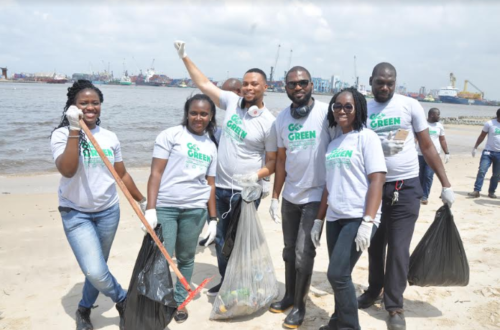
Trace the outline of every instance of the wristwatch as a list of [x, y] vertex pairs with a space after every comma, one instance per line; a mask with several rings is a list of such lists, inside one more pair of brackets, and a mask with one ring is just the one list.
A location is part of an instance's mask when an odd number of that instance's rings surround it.
[[369, 215], [365, 215], [362, 219], [363, 219], [363, 222], [372, 223], [374, 223], [374, 219], [370, 216]]
[[210, 221], [214, 221], [219, 222], [219, 218], [217, 217], [209, 217], [209, 218]]

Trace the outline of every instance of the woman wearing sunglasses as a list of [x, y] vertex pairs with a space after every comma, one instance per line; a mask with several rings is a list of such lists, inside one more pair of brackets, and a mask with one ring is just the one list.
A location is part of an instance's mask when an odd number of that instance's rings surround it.
[[359, 329], [358, 308], [354, 285], [351, 278], [352, 270], [363, 251], [367, 249], [380, 221], [382, 190], [387, 170], [380, 140], [374, 132], [366, 128], [367, 114], [367, 105], [364, 96], [353, 88], [348, 88], [334, 95], [329, 105], [328, 121], [330, 127], [339, 126], [343, 133], [329, 144], [326, 155], [326, 185], [317, 218], [311, 232], [311, 237], [316, 247], [319, 243], [323, 222], [326, 214], [326, 230], [328, 250], [330, 261], [327, 273], [328, 279], [333, 288], [335, 300], [335, 310], [327, 325], [322, 326], [319, 330], [348, 329]]

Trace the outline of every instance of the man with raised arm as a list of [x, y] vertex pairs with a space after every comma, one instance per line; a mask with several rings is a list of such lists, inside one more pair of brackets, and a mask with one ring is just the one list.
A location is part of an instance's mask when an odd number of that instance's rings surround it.
[[[256, 68], [248, 70], [244, 75], [241, 90], [242, 98], [232, 92], [224, 91], [217, 87], [200, 71], [186, 54], [184, 41], [176, 41], [174, 44], [179, 56], [183, 61], [195, 85], [205, 94], [221, 109], [226, 110], [218, 150], [218, 161], [216, 173], [216, 192], [217, 214], [220, 220], [216, 224], [216, 249], [219, 271], [222, 278], [220, 283], [208, 290], [207, 295], [216, 296], [222, 284], [227, 265], [227, 261], [223, 254], [222, 250], [230, 216], [223, 217], [224, 213], [228, 212], [242, 195], [233, 195], [242, 191], [242, 184], [257, 182], [274, 173], [275, 169], [277, 146], [274, 124], [275, 118], [265, 106], [263, 101], [264, 93], [267, 88], [267, 77], [263, 71]], [[213, 220], [208, 227], [214, 228]], [[234, 179], [235, 174], [239, 176], [238, 181]], [[265, 154], [265, 163], [263, 159]]]

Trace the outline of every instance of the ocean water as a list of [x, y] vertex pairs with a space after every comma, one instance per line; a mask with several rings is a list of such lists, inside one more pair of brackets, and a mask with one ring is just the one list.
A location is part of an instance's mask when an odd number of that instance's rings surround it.
[[[5, 117], [0, 123], [0, 175], [45, 173], [56, 171], [51, 153], [49, 136], [54, 128], [59, 124], [66, 99], [67, 89], [71, 84], [34, 84], [0, 83], [0, 113]], [[126, 167], [146, 167], [150, 165], [154, 140], [162, 130], [179, 124], [182, 120], [184, 103], [189, 96], [200, 91], [190, 88], [173, 88], [138, 86], [98, 85], [105, 97], [101, 112], [101, 126], [116, 133], [121, 143], [123, 157]], [[441, 117], [474, 116], [495, 116], [497, 107], [469, 106], [446, 104], [421, 103], [425, 110], [435, 106], [441, 109]], [[267, 93], [265, 100], [266, 105], [274, 115], [291, 103], [285, 93]], [[327, 102], [332, 98], [327, 95], [314, 95], [315, 99]], [[217, 118], [219, 126], [222, 122], [224, 111], [218, 109]]]

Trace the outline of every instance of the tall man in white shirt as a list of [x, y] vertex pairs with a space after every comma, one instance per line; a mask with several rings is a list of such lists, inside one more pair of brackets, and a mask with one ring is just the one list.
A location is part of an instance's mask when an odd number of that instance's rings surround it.
[[[368, 103], [368, 127], [376, 132], [380, 137], [384, 151], [387, 168], [386, 182], [383, 191], [381, 224], [372, 239], [369, 249], [369, 288], [358, 299], [358, 308], [367, 308], [379, 300], [383, 291], [384, 307], [389, 313], [386, 326], [390, 330], [405, 330], [406, 326], [403, 310], [403, 294], [406, 288], [409, 265], [409, 249], [420, 207], [422, 192], [418, 176], [419, 166], [415, 142], [417, 137], [425, 161], [434, 170], [443, 187], [441, 199], [450, 206], [454, 201], [454, 194], [440, 158], [431, 140], [424, 110], [416, 100], [394, 93], [396, 85], [396, 69], [390, 63], [379, 63], [373, 70], [370, 82], [374, 99]], [[385, 252], [387, 245], [387, 259]]]
[[491, 164], [492, 166], [492, 174], [488, 191], [488, 197], [493, 198], [497, 198], [495, 193], [500, 177], [500, 109], [496, 111], [497, 118], [486, 122], [477, 140], [472, 152], [472, 156], [475, 157], [478, 146], [482, 143], [485, 137], [488, 136], [486, 146], [482, 153], [480, 161], [479, 169], [474, 186], [474, 191], [467, 195], [474, 198], [480, 197], [480, 191], [481, 191], [485, 176]]
[[[428, 116], [427, 121], [429, 125], [429, 134], [438, 154], [441, 154], [441, 148], [445, 154], [444, 161], [445, 165], [449, 160], [449, 153], [445, 136], [444, 126], [439, 122], [440, 118], [440, 112], [438, 108], [431, 108], [428, 112]], [[427, 205], [431, 187], [433, 182], [434, 172], [430, 166], [426, 163], [418, 144], [417, 146], [419, 165], [419, 177], [423, 192], [423, 196], [420, 204]]]
[[270, 211], [272, 218], [277, 222], [279, 218], [278, 200], [284, 184], [281, 212], [283, 220], [282, 225], [284, 240], [283, 258], [285, 262], [285, 294], [282, 300], [271, 304], [270, 311], [276, 313], [283, 312], [293, 306], [293, 308], [285, 319], [283, 326], [287, 328], [296, 328], [302, 324], [305, 314], [305, 304], [310, 284], [314, 260], [316, 253], [310, 234], [317, 214], [325, 184], [325, 155], [330, 139], [327, 116], [329, 105], [311, 98], [313, 87], [310, 73], [303, 67], [297, 66], [290, 69], [286, 77], [286, 92], [292, 104], [280, 112], [275, 123], [277, 133], [278, 149], [274, 186]]
[[[263, 100], [267, 85], [265, 73], [259, 69], [250, 69], [244, 74], [241, 91], [242, 98], [232, 92], [222, 90], [215, 85], [200, 71], [186, 54], [184, 41], [176, 41], [174, 44], [179, 56], [183, 61], [191, 78], [198, 88], [205, 94], [221, 109], [226, 110], [218, 149], [218, 159], [215, 182], [216, 188], [216, 206], [219, 220], [216, 229], [216, 248], [219, 271], [222, 278], [220, 283], [208, 290], [207, 294], [213, 296], [217, 295], [225, 275], [228, 259], [222, 254], [222, 250], [230, 216], [222, 217], [223, 214], [230, 211], [241, 197], [241, 194], [233, 195], [242, 191], [242, 183], [254, 183], [274, 173], [275, 167], [277, 146], [274, 125], [275, 118], [265, 106]], [[234, 175], [240, 175], [239, 181], [234, 180]], [[265, 163], [263, 159], [265, 154]]]

